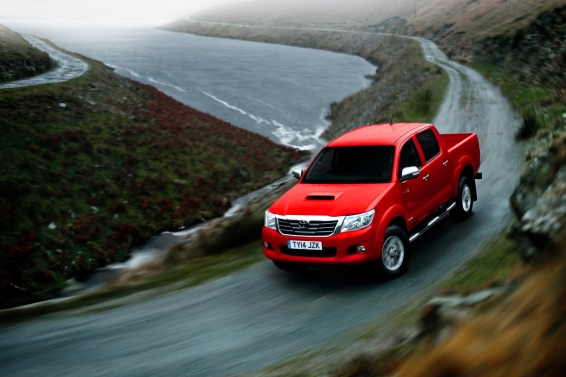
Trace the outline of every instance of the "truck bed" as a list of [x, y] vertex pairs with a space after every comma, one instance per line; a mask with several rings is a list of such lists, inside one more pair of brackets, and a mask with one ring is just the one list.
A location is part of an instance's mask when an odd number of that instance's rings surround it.
[[462, 144], [463, 144], [469, 139], [475, 136], [473, 133], [451, 133], [447, 134], [440, 134], [440, 137], [449, 153], [451, 152]]

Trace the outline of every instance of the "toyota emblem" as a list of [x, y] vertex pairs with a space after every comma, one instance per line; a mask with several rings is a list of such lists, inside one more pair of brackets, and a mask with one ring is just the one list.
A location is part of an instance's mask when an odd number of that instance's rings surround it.
[[305, 229], [309, 227], [309, 222], [304, 220], [300, 220], [298, 223], [298, 224], [301, 229]]

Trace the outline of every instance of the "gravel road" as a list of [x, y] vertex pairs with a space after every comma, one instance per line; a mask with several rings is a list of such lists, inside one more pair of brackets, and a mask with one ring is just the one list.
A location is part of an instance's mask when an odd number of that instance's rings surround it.
[[78, 317], [51, 320], [0, 330], [0, 375], [5, 376], [219, 376], [253, 371], [307, 350], [329, 345], [338, 338], [384, 318], [390, 310], [430, 293], [444, 277], [477, 251], [480, 244], [506, 226], [510, 214], [508, 200], [518, 177], [519, 154], [513, 138], [520, 123], [499, 91], [476, 72], [451, 61], [430, 41], [419, 39], [428, 59], [445, 68], [450, 76], [449, 90], [435, 123], [441, 132], [472, 131], [478, 133], [481, 142], [483, 180], [478, 182], [479, 201], [475, 203], [473, 217], [457, 225], [447, 217], [414, 244], [415, 252], [407, 274], [397, 280], [377, 283], [346, 276], [332, 277], [297, 277], [280, 272], [267, 261], [242, 272], [196, 287], [144, 302]]
[[58, 83], [67, 81], [80, 76], [84, 74], [88, 68], [88, 64], [81, 60], [57, 50], [38, 38], [32, 36], [22, 35], [31, 45], [48, 53], [51, 59], [57, 62], [57, 67], [43, 74], [36, 76], [6, 83], [0, 85], [0, 89], [17, 88], [25, 87], [43, 84]]

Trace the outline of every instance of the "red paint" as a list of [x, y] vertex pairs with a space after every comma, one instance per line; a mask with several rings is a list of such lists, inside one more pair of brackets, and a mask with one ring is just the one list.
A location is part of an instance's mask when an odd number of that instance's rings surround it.
[[[291, 189], [271, 206], [268, 211], [277, 216], [321, 216], [336, 217], [360, 214], [372, 210], [376, 210], [371, 225], [363, 229], [345, 232], [339, 232], [329, 236], [284, 235], [278, 230], [263, 227], [262, 243], [268, 242], [274, 250], [264, 249], [264, 254], [271, 260], [281, 262], [336, 264], [357, 264], [381, 258], [382, 244], [386, 229], [394, 219], [400, 218], [404, 221], [409, 234], [413, 229], [441, 206], [455, 199], [462, 172], [467, 169], [477, 175], [480, 165], [480, 151], [477, 135], [473, 133], [440, 134], [432, 124], [401, 123], [392, 125], [386, 124], [361, 127], [339, 137], [328, 144], [325, 148], [367, 146], [394, 146], [394, 153], [391, 177], [386, 183], [305, 183], [308, 172], [324, 150], [317, 155], [296, 186]], [[286, 245], [288, 240], [303, 241], [321, 241], [323, 248], [336, 248], [336, 256], [294, 256], [283, 254], [281, 247]], [[413, 179], [401, 182], [400, 177], [400, 154], [403, 147], [412, 140], [422, 165], [419, 176]], [[419, 141], [422, 133], [428, 131], [429, 137], [431, 131], [439, 146], [439, 152], [427, 162], [423, 147]], [[367, 250], [363, 253], [351, 251], [361, 245]], [[313, 196], [334, 199], [330, 200], [307, 200]]]

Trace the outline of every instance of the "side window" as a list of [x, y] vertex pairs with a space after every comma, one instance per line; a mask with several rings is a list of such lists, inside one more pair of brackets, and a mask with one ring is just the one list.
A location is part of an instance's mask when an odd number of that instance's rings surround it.
[[415, 144], [411, 138], [401, 149], [400, 158], [399, 176], [401, 176], [402, 170], [405, 168], [413, 166], [420, 168], [423, 167]]
[[420, 133], [416, 136], [419, 143], [421, 147], [426, 160], [428, 162], [432, 159], [439, 154], [440, 150], [439, 146], [433, 131], [430, 129]]

